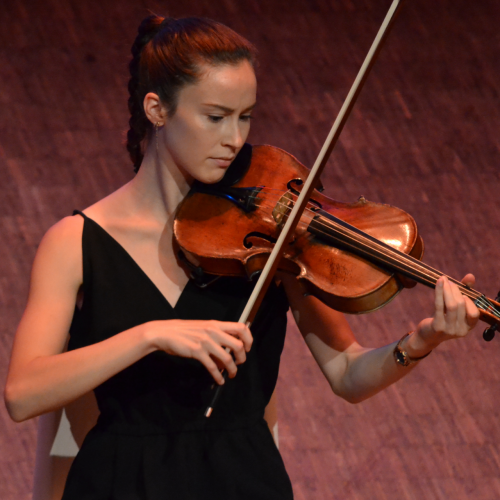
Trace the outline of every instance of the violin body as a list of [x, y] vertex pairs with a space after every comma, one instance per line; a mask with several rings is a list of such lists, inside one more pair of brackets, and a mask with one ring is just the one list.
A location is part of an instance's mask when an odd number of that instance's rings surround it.
[[[209, 274], [253, 277], [262, 270], [299, 191], [301, 182], [307, 178], [309, 170], [288, 153], [272, 146], [254, 146], [251, 152], [251, 162], [243, 176], [230, 186], [206, 186], [193, 190], [179, 206], [174, 224], [174, 237], [189, 263]], [[295, 274], [309, 292], [334, 309], [351, 314], [370, 312], [385, 305], [404, 287], [414, 286], [415, 282], [384, 265], [365, 258], [362, 253], [354, 251], [340, 241], [333, 241], [323, 230], [332, 218], [341, 220], [383, 243], [417, 259], [423, 256], [423, 243], [414, 220], [409, 214], [395, 207], [370, 202], [361, 197], [355, 204], [338, 203], [315, 190], [308, 209], [304, 212], [292, 238], [288, 244], [279, 265], [279, 270]]]

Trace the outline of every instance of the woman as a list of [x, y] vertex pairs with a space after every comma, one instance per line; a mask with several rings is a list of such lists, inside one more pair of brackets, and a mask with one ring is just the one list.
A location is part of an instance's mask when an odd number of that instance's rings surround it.
[[[164, 19], [152, 16], [142, 22], [132, 52], [129, 108], [131, 115], [127, 146], [138, 175], [116, 192], [74, 216], [63, 219], [47, 232], [35, 257], [28, 303], [16, 336], [6, 390], [6, 404], [13, 420], [21, 421], [62, 407], [94, 389], [101, 413], [96, 427], [89, 433], [70, 472], [64, 495], [64, 499], [135, 498], [165, 498], [292, 499], [291, 485], [263, 417], [275, 385], [286, 324], [286, 314], [289, 304], [302, 334], [335, 393], [352, 402], [362, 401], [398, 380], [443, 341], [466, 335], [478, 320], [478, 308], [444, 277], [437, 282], [434, 317], [423, 320], [415, 331], [393, 344], [374, 350], [359, 346], [343, 315], [326, 307], [313, 297], [306, 297], [297, 279], [282, 273], [269, 291], [250, 331], [236, 322], [253, 285], [237, 278], [222, 278], [202, 288], [195, 285], [171, 242], [174, 213], [195, 180], [210, 184], [220, 181], [232, 166], [249, 133], [251, 113], [256, 101], [256, 84], [253, 46], [223, 25], [203, 19]], [[208, 421], [202, 417], [212, 381], [223, 385], [222, 367], [232, 379], [224, 390], [213, 417]], [[463, 282], [474, 283], [473, 275], [467, 275]], [[67, 331], [72, 331], [66, 353]]]

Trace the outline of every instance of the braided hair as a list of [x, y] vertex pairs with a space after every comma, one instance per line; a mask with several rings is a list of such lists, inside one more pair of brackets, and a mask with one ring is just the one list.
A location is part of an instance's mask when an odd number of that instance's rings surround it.
[[248, 41], [224, 25], [208, 19], [198, 18], [184, 18], [180, 19], [166, 18], [151, 15], [142, 21], [138, 29], [138, 33], [131, 50], [133, 57], [129, 64], [130, 78], [128, 85], [129, 95], [128, 106], [130, 115], [126, 146], [134, 166], [135, 173], [139, 170], [144, 155], [143, 142], [152, 129], [152, 124], [146, 116], [143, 106], [144, 97], [149, 92], [156, 92], [167, 109], [168, 115], [172, 116], [176, 110], [179, 91], [186, 85], [195, 83], [200, 76], [200, 63], [208, 63], [213, 65], [228, 64], [236, 64], [244, 60], [254, 63], [255, 49]]

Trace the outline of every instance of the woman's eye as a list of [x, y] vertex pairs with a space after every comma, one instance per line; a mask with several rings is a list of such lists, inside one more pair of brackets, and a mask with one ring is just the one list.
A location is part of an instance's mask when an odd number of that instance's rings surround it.
[[211, 122], [216, 123], [220, 122], [223, 118], [223, 116], [211, 115], [208, 116], [208, 117]]
[[250, 121], [253, 117], [250, 115], [241, 115], [240, 118], [240, 120], [245, 121]]

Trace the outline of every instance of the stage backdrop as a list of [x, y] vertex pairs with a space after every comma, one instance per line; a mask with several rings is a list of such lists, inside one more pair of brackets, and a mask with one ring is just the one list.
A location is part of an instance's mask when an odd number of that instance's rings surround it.
[[[189, 0], [179, 1], [99, 0], [18, 0], [3, 3], [0, 12], [0, 319], [0, 385], [4, 384], [12, 339], [26, 300], [30, 266], [40, 238], [51, 225], [77, 208], [86, 207], [132, 178], [132, 168], [123, 145], [127, 124], [127, 62], [138, 23], [150, 12], [175, 16], [200, 15], [220, 20], [249, 38], [259, 47], [259, 102], [252, 125], [251, 142], [272, 144], [289, 152], [310, 167], [391, 2], [362, 0]], [[328, 195], [342, 201], [353, 201], [362, 194], [369, 200], [396, 205], [414, 215], [426, 245], [425, 262], [458, 278], [471, 271], [477, 275], [478, 288], [493, 298], [500, 287], [499, 257], [500, 193], [499, 167], [500, 5], [496, 0], [417, 0], [406, 3], [322, 177]], [[479, 326], [466, 340], [440, 347], [406, 379], [367, 402], [354, 406], [334, 397], [295, 328], [290, 324], [278, 387], [281, 450], [299, 500], [360, 499], [500, 499], [500, 459], [498, 417], [500, 338], [486, 345]], [[29, 499], [34, 462], [36, 420], [14, 425], [0, 407], [0, 496], [5, 500]], [[432, 311], [432, 292], [421, 287], [401, 293], [390, 305], [371, 315], [349, 318], [361, 344], [375, 347], [398, 339]]]

